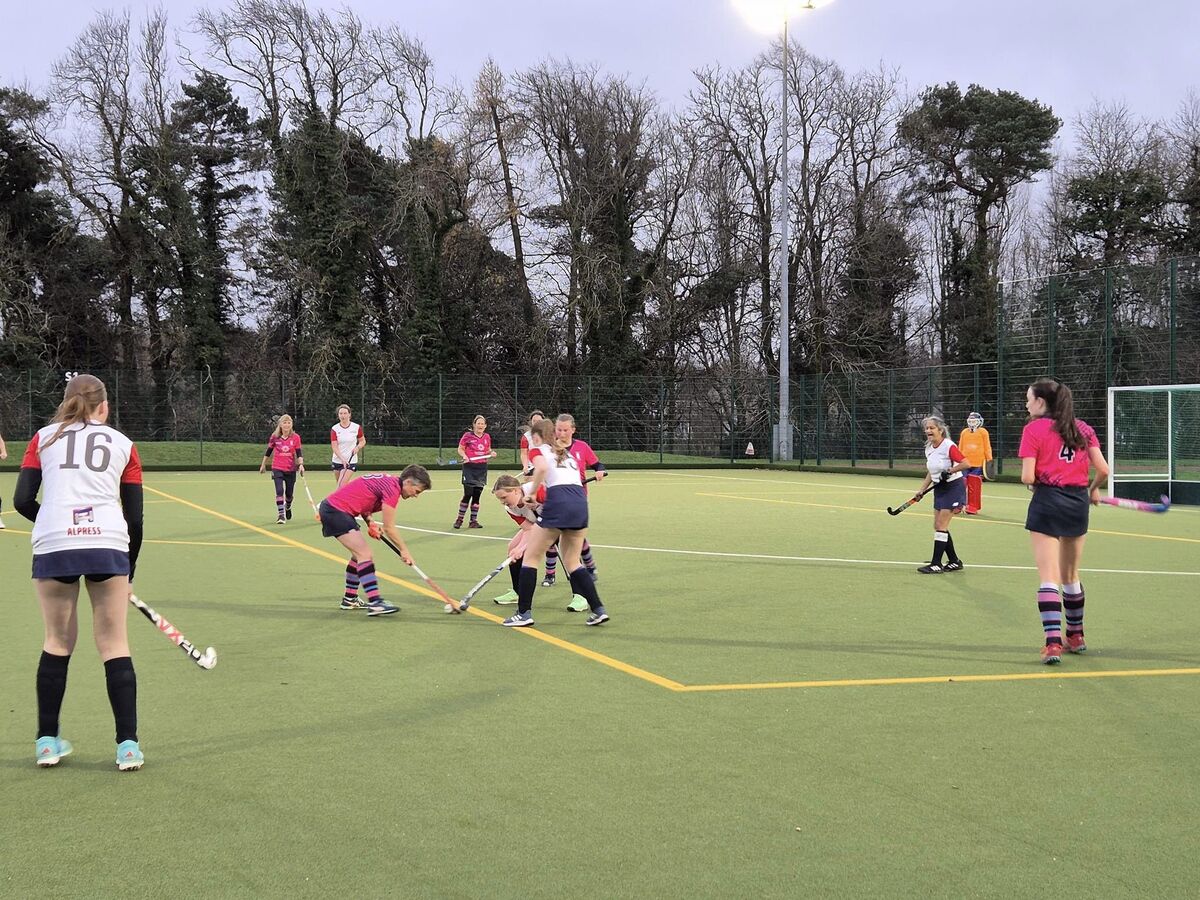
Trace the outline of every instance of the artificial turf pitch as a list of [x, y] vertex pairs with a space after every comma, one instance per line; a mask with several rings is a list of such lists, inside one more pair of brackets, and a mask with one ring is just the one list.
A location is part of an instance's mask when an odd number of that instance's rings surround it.
[[[385, 594], [402, 612], [377, 619], [339, 610], [344, 553], [321, 535], [299, 487], [293, 522], [276, 527], [270, 479], [252, 474], [150, 473], [137, 592], [201, 646], [217, 646], [219, 666], [203, 672], [132, 610], [129, 628], [138, 675], [144, 770], [126, 775], [115, 771], [111, 717], [85, 605], [63, 713], [63, 732], [76, 749], [56, 770], [34, 767], [34, 675], [42, 631], [28, 575], [28, 525], [6, 505], [0, 548], [8, 588], [0, 639], [1, 896], [427, 897], [1020, 897], [1062, 892], [1092, 896], [1195, 896], [1200, 889], [1194, 834], [1200, 775], [1195, 748], [1200, 716], [1200, 510], [1178, 508], [1163, 516], [1094, 508], [1085, 564], [1089, 653], [1043, 668], [1022, 487], [985, 485], [984, 516], [955, 522], [952, 533], [967, 570], [931, 578], [914, 572], [932, 545], [929, 500], [893, 519], [884, 510], [911, 495], [915, 479], [767, 472], [619, 472], [592, 490], [592, 532], [602, 594], [613, 621], [595, 629], [567, 610], [566, 580], [535, 595], [536, 634], [503, 629], [490, 598], [508, 588], [503, 574], [475, 600], [476, 612], [454, 617], [381, 545], [376, 545]], [[399, 507], [406, 540], [422, 569], [458, 596], [501, 560], [512, 528], [496, 502], [485, 495], [481, 531], [451, 531], [458, 500], [457, 473], [434, 473], [434, 491]], [[313, 493], [333, 486], [329, 473], [311, 474]]]

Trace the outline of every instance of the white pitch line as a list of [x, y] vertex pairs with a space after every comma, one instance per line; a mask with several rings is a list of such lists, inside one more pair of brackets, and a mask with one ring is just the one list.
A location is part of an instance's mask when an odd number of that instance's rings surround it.
[[[622, 545], [606, 545], [590, 542], [592, 547], [600, 549], [724, 558], [816, 563], [843, 563], [861, 565], [900, 566], [923, 566], [927, 561], [907, 561], [778, 555], [628, 546]], [[1095, 574], [1137, 575], [1200, 577], [1200, 572], [1086, 568], [1079, 571]], [[467, 535], [403, 525], [396, 525], [401, 530], [475, 540], [481, 539], [507, 542], [511, 538], [483, 535]], [[966, 568], [1017, 571], [1027, 572], [1036, 571], [1037, 567], [995, 564], [973, 564]]]

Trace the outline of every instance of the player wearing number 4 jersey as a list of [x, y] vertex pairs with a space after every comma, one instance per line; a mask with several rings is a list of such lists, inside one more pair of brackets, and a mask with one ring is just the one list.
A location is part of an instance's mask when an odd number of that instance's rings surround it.
[[104, 384], [92, 375], [76, 375], [68, 381], [63, 400], [50, 424], [33, 435], [23, 459], [14, 500], [17, 511], [32, 521], [33, 577], [46, 631], [37, 673], [38, 728], [35, 752], [38, 766], [51, 767], [73, 751], [70, 743], [61, 737], [59, 720], [70, 660], [78, 635], [77, 603], [80, 577], [84, 578], [93, 610], [93, 635], [105, 668], [107, 690], [115, 721], [117, 746], [116, 763], [121, 771], [139, 769], [144, 761], [137, 734], [136, 680], [125, 625], [130, 587], [142, 539], [142, 472], [136, 449], [127, 437], [106, 425], [109, 409]]
[[[1033, 491], [1025, 526], [1029, 530], [1040, 581], [1037, 600], [1044, 633], [1043, 663], [1059, 664], [1063, 649], [1062, 619], [1065, 608], [1067, 651], [1080, 654], [1087, 649], [1084, 637], [1084, 590], [1078, 573], [1088, 527], [1089, 504], [1100, 503], [1100, 488], [1108, 478], [1109, 468], [1092, 427], [1075, 417], [1071, 389], [1052, 378], [1040, 378], [1027, 388], [1026, 407], [1032, 420], [1024, 427], [1018, 453], [1022, 460], [1022, 481]], [[1095, 471], [1089, 481], [1089, 467]]]

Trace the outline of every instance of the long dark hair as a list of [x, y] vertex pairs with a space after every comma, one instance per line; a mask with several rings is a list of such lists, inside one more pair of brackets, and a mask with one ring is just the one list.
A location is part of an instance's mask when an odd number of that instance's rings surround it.
[[101, 379], [89, 374], [77, 374], [69, 380], [64, 391], [64, 399], [59, 405], [50, 423], [58, 422], [59, 426], [51, 437], [42, 446], [43, 450], [53, 444], [69, 426], [86, 422], [107, 399], [106, 388]]
[[1047, 411], [1046, 415], [1053, 420], [1055, 429], [1066, 447], [1081, 450], [1086, 449], [1086, 442], [1078, 426], [1074, 412], [1072, 392], [1070, 388], [1053, 378], [1043, 377], [1034, 381], [1029, 387], [1034, 396], [1044, 400]]

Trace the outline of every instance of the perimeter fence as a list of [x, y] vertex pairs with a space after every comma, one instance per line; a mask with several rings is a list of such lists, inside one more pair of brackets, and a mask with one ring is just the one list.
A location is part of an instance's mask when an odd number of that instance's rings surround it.
[[[427, 462], [452, 458], [457, 441], [476, 413], [486, 415], [496, 447], [515, 453], [518, 429], [531, 409], [575, 414], [581, 434], [600, 451], [631, 454], [622, 461], [665, 465], [746, 460], [752, 444], [755, 462], [770, 456], [772, 424], [777, 418], [778, 381], [770, 376], [700, 374], [672, 377], [450, 375], [355, 371], [321, 383], [293, 371], [200, 372], [194, 371], [95, 371], [108, 384], [113, 422], [136, 441], [178, 443], [173, 464], [206, 466], [220, 456], [214, 444], [264, 441], [280, 412], [291, 413], [305, 442], [323, 444], [339, 403], [349, 403], [371, 444], [421, 449]], [[1200, 259], [1188, 258], [1155, 265], [1073, 273], [1002, 285], [996, 328], [997, 357], [993, 361], [800, 376], [791, 385], [794, 456], [798, 462], [830, 466], [903, 467], [923, 461], [921, 419], [932, 412], [946, 419], [955, 438], [971, 410], [983, 415], [998, 459], [1011, 465], [1025, 418], [1024, 387], [1038, 375], [1053, 374], [1074, 388], [1078, 414], [1104, 435], [1107, 386], [1200, 382]], [[48, 420], [61, 396], [63, 372], [0, 369], [8, 389], [0, 403], [0, 430], [9, 439], [25, 437]], [[1194, 442], [1200, 457], [1200, 434], [1182, 436]]]

